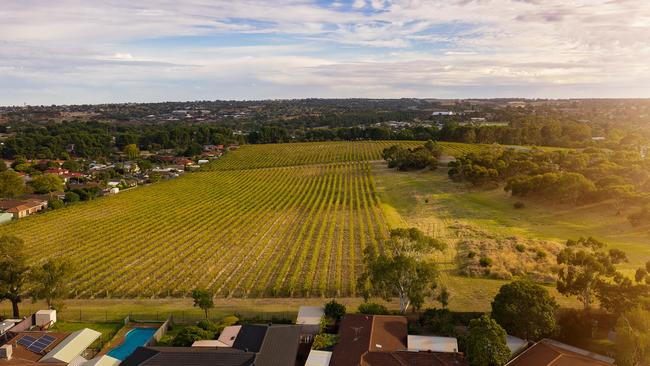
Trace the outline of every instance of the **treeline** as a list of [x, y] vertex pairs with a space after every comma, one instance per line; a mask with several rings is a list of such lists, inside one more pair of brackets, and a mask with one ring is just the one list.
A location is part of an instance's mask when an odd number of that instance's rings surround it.
[[135, 144], [142, 150], [174, 149], [180, 154], [191, 153], [196, 154], [202, 152], [202, 145], [209, 144], [223, 144], [241, 141], [241, 137], [235, 136], [231, 130], [226, 128], [204, 125], [175, 124], [153, 125], [127, 125], [112, 123], [90, 122], [68, 122], [59, 124], [35, 125], [29, 124], [18, 128], [15, 135], [7, 139], [2, 147], [2, 157], [6, 159], [14, 159], [18, 157], [24, 157], [30, 159], [66, 159], [72, 156], [84, 158], [91, 158], [108, 157], [117, 150], [122, 150], [126, 145]]
[[496, 186], [505, 182], [505, 189], [514, 196], [538, 198], [573, 204], [586, 204], [612, 199], [620, 211], [623, 206], [640, 205], [650, 202], [650, 161], [641, 158], [638, 153], [629, 151], [614, 151], [602, 149], [588, 148], [581, 151], [572, 150], [545, 151], [537, 149], [512, 149], [496, 148], [480, 155], [472, 153], [461, 156], [449, 164], [449, 176], [452, 180], [469, 182], [475, 186]]

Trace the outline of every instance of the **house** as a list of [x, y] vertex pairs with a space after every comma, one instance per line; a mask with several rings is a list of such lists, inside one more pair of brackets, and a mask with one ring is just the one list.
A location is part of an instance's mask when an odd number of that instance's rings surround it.
[[505, 365], [508, 366], [588, 366], [609, 366], [614, 365], [615, 360], [611, 358], [597, 354], [549, 339], [543, 339], [527, 349], [518, 356]]
[[443, 110], [439, 111], [433, 111], [431, 115], [434, 116], [450, 116], [455, 115], [455, 112], [446, 110]]
[[[82, 356], [88, 347], [101, 336], [101, 333], [87, 328], [72, 333], [37, 331], [25, 331], [15, 332], [13, 338], [3, 344], [3, 352], [0, 352], [0, 365], [7, 366], [52, 365], [84, 365], [88, 360]], [[18, 327], [17, 324], [14, 329]]]
[[7, 199], [2, 199], [0, 202], [0, 210], [4, 210], [5, 212], [13, 215], [13, 218], [18, 219], [22, 218], [40, 211], [46, 208], [48, 204], [47, 200], [39, 199], [27, 199], [23, 200]]
[[[219, 343], [213, 342], [214, 347], [205, 346], [200, 343], [192, 347], [140, 347], [122, 362], [121, 366], [143, 366], [154, 365], [158, 366], [175, 365], [186, 365], [201, 366], [205, 365], [270, 366], [295, 366], [297, 358], [300, 338], [300, 327], [295, 325], [257, 325], [247, 324], [236, 328], [224, 329], [225, 335], [219, 339]], [[219, 345], [228, 345], [231, 342], [231, 346], [224, 347]]]
[[402, 316], [388, 316], [353, 314], [348, 314], [342, 320], [339, 329], [340, 341], [334, 348], [329, 366], [382, 366], [419, 364], [436, 366], [449, 365], [468, 365], [461, 353], [453, 352], [440, 352], [409, 350], [408, 339], [408, 329], [407, 318]]

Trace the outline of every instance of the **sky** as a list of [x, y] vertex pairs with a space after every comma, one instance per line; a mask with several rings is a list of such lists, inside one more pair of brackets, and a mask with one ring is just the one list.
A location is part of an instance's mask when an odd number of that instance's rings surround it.
[[496, 98], [500, 97], [563, 98], [650, 97], [650, 0], [285, 0], [55, 0], [2, 0], [0, 8], [0, 105], [108, 103], [230, 99], [343, 98]]

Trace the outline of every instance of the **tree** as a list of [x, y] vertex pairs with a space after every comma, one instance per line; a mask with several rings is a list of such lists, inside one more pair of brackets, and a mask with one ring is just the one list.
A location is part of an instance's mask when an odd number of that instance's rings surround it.
[[502, 366], [510, 359], [511, 353], [506, 341], [506, 331], [493, 319], [486, 315], [484, 315], [477, 319], [472, 319], [469, 324], [468, 331], [468, 336], [466, 340], [465, 352], [468, 360], [472, 366]]
[[593, 238], [581, 238], [576, 241], [572, 240], [567, 241], [566, 248], [560, 251], [557, 256], [557, 262], [561, 266], [558, 272], [558, 276], [557, 285], [558, 291], [566, 296], [575, 295], [583, 304], [583, 309], [587, 312], [589, 311], [599, 283], [606, 282], [604, 278], [613, 278], [616, 274], [615, 264], [621, 263], [626, 260], [625, 254], [619, 250], [604, 251], [605, 244]]
[[27, 255], [25, 252], [23, 240], [14, 236], [0, 235], [0, 299], [7, 299], [12, 303], [13, 317], [18, 319], [20, 316], [18, 304], [22, 301], [22, 297], [26, 289], [28, 283], [30, 268], [27, 263]]
[[1, 172], [0, 173], [0, 196], [3, 197], [10, 197], [8, 198], [19, 196], [23, 194], [25, 189], [25, 185], [22, 177], [17, 173], [13, 171], [6, 170]]
[[64, 186], [64, 182], [58, 175], [52, 174], [47, 174], [34, 177], [30, 184], [34, 189], [38, 193], [49, 193], [59, 191], [63, 191]]
[[32, 290], [32, 295], [35, 300], [44, 299], [49, 308], [60, 311], [63, 307], [63, 303], [58, 301], [64, 299], [69, 294], [69, 285], [73, 272], [73, 266], [67, 261], [53, 259], [49, 259], [41, 266], [34, 271], [33, 276], [34, 287]]
[[408, 229], [395, 229], [390, 232], [390, 239], [386, 243], [384, 253], [379, 254], [375, 253], [372, 247], [368, 247], [365, 252], [366, 271], [359, 278], [360, 287], [364, 289], [363, 293], [366, 300], [372, 295], [380, 296], [388, 302], [394, 297], [398, 297], [400, 302], [400, 310], [403, 314], [412, 305], [418, 309], [423, 303], [426, 296], [431, 295], [436, 285], [437, 271], [434, 263], [427, 258], [436, 250], [444, 250], [445, 244], [426, 235], [416, 228]]
[[67, 203], [72, 203], [77, 202], [81, 199], [80, 198], [79, 194], [75, 193], [76, 192], [68, 191], [70, 192], [66, 192], [65, 195], [64, 201]]
[[138, 158], [140, 154], [140, 150], [136, 144], [129, 144], [124, 147], [124, 153], [127, 157], [130, 160], [134, 160]]
[[214, 308], [213, 294], [208, 291], [201, 289], [196, 289], [192, 291], [192, 297], [194, 301], [194, 306], [200, 308], [204, 310], [206, 319], [208, 318], [208, 310]]
[[650, 311], [638, 307], [625, 313], [618, 319], [616, 327], [616, 355], [617, 363], [621, 366], [637, 366], [650, 365]]
[[544, 287], [527, 280], [519, 280], [502, 286], [492, 302], [492, 317], [510, 334], [529, 340], [537, 340], [552, 333], [556, 327], [555, 313], [558, 307], [555, 301]]

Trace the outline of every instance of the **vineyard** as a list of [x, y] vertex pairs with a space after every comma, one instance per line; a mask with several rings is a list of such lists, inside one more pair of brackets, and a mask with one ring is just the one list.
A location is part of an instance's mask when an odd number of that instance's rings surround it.
[[[238, 149], [229, 153], [227, 158], [219, 160], [209, 166], [206, 170], [232, 170], [275, 167], [344, 162], [382, 160], [382, 150], [395, 144], [411, 148], [424, 145], [422, 141], [361, 141], [357, 142], [330, 142], [296, 143], [264, 145], [245, 145]], [[490, 148], [490, 145], [476, 145], [448, 142], [439, 142], [445, 154], [456, 156], [466, 153], [480, 151]]]
[[[380, 250], [387, 230], [375, 189], [369, 161], [381, 159], [381, 151], [395, 142], [335, 142], [245, 146], [210, 165], [209, 171], [189, 174], [176, 179], [134, 189], [112, 196], [25, 218], [13, 223], [0, 226], [0, 234], [14, 234], [24, 239], [35, 263], [54, 257], [70, 259], [76, 266], [72, 296], [77, 298], [186, 297], [193, 288], [204, 287], [221, 296], [260, 297], [355, 296], [357, 276], [362, 269], [362, 253], [367, 245]], [[459, 144], [443, 144], [449, 155], [481, 147]], [[406, 146], [418, 146], [422, 142], [406, 142]]]

